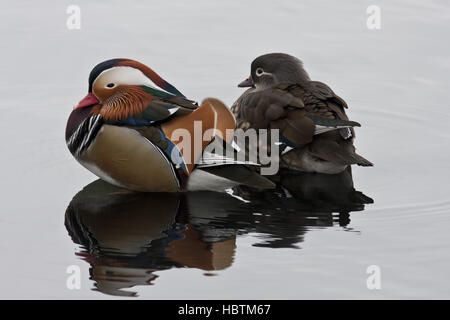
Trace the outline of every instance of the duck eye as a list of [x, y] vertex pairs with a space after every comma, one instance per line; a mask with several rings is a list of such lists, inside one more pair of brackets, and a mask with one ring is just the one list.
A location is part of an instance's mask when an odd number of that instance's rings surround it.
[[257, 68], [256, 71], [256, 75], [260, 76], [261, 75], [265, 72], [264, 71], [262, 68]]
[[116, 85], [114, 83], [110, 83], [106, 85], [106, 87], [111, 88], [112, 88]]

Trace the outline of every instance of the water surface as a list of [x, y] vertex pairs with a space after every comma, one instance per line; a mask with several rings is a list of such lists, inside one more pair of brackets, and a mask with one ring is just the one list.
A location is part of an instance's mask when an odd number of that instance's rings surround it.
[[[158, 4], [132, 2], [124, 6], [119, 0], [103, 4], [78, 1], [82, 14], [81, 30], [66, 29], [67, 3], [20, 1], [3, 8], [0, 14], [2, 42], [0, 90], [2, 166], [1, 177], [2, 210], [0, 217], [2, 298], [116, 298], [128, 295], [151, 299], [220, 298], [269, 298], [282, 299], [317, 298], [449, 298], [450, 235], [449, 166], [450, 111], [447, 105], [449, 88], [450, 48], [445, 39], [450, 27], [450, 6], [444, 1], [377, 1], [383, 13], [381, 30], [367, 30], [365, 9], [373, 2], [349, 1], [341, 4], [319, 1], [292, 2], [250, 1], [245, 3], [200, 1], [196, 6], [179, 1]], [[247, 190], [235, 190], [239, 196], [205, 192], [163, 196], [126, 194], [100, 182], [72, 158], [64, 143], [64, 126], [72, 106], [86, 94], [88, 73], [96, 63], [112, 57], [128, 57], [147, 63], [190, 98], [200, 100], [208, 96], [218, 97], [230, 105], [242, 91], [235, 85], [248, 75], [251, 59], [275, 50], [300, 56], [313, 79], [326, 82], [349, 103], [348, 116], [363, 125], [357, 131], [357, 151], [375, 163], [373, 168], [355, 168], [332, 180], [289, 174], [281, 178], [283, 187], [263, 195]], [[371, 265], [380, 266], [382, 276], [382, 290], [368, 290], [366, 268]], [[81, 290], [68, 290], [66, 267], [77, 265], [81, 271]]]

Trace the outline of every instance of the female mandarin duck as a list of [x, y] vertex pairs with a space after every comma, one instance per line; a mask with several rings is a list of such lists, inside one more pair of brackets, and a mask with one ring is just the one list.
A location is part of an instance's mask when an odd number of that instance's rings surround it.
[[[235, 130], [235, 119], [227, 107], [217, 99], [207, 98], [200, 106], [184, 97], [176, 88], [164, 80], [150, 68], [136, 61], [128, 59], [111, 59], [94, 66], [89, 76], [89, 91], [86, 97], [79, 102], [70, 115], [66, 128], [66, 143], [71, 153], [82, 165], [102, 179], [114, 185], [136, 191], [153, 192], [174, 192], [193, 189], [215, 189], [218, 183], [234, 185], [242, 183], [265, 188], [274, 186], [270, 181], [256, 174], [241, 163], [226, 157], [208, 154], [208, 159], [204, 158], [205, 148], [212, 143], [222, 145], [231, 142], [232, 136], [225, 137], [226, 130]], [[179, 148], [172, 136], [176, 129], [183, 129], [190, 134], [190, 148]], [[193, 141], [196, 135], [195, 121], [201, 121], [200, 141]], [[213, 134], [205, 134], [209, 131], [213, 130]]]
[[237, 86], [242, 87], [251, 87], [237, 99], [231, 108], [238, 122], [238, 128], [245, 130], [249, 128], [258, 128], [280, 129], [281, 143], [280, 167], [306, 172], [313, 172], [333, 174], [341, 172], [346, 169], [348, 165], [357, 164], [363, 166], [373, 166], [371, 162], [356, 153], [353, 144], [355, 134], [352, 127], [360, 126], [357, 122], [349, 121], [345, 113], [346, 104], [344, 100], [335, 94], [326, 84], [316, 81], [311, 81], [300, 60], [292, 56], [281, 53], [273, 53], [260, 56], [251, 63], [251, 76]]

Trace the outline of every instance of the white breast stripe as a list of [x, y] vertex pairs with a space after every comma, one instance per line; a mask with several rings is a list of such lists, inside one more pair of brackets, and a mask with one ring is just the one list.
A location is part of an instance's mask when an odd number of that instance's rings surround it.
[[93, 116], [86, 119], [81, 123], [67, 141], [67, 145], [69, 149], [75, 156], [79, 156], [90, 144], [99, 130], [103, 123], [101, 120], [101, 115], [96, 115], [98, 116]]

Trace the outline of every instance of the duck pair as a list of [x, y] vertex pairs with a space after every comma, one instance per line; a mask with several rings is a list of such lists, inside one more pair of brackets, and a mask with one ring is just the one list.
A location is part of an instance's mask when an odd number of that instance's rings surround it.
[[[259, 188], [272, 188], [274, 184], [251, 168], [259, 163], [237, 160], [236, 154], [246, 152], [233, 143], [233, 132], [236, 127], [244, 130], [255, 129], [278, 129], [280, 134], [280, 163], [282, 167], [306, 172], [339, 173], [352, 164], [371, 166], [371, 162], [356, 154], [353, 144], [354, 134], [353, 127], [360, 124], [348, 120], [345, 113], [346, 103], [325, 84], [310, 80], [301, 63], [297, 58], [284, 54], [269, 54], [256, 58], [251, 65], [251, 76], [238, 86], [251, 87], [240, 96], [230, 110], [219, 100], [212, 98], [205, 99], [200, 105], [186, 98], [182, 93], [147, 66], [131, 59], [114, 59], [103, 62], [94, 67], [89, 76], [89, 87], [87, 96], [79, 102], [70, 115], [66, 127], [66, 143], [71, 153], [82, 165], [102, 179], [114, 185], [135, 191], [154, 192], [174, 192], [186, 190], [227, 188], [240, 183]], [[232, 156], [223, 150], [232, 150]]]

